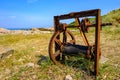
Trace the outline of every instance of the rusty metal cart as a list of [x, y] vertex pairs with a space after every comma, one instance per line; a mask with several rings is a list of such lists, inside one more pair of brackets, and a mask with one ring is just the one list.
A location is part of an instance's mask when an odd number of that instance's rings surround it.
[[[101, 11], [100, 9], [96, 9], [94, 10], [90, 10], [78, 12], [71, 13], [63, 15], [55, 16], [54, 17], [54, 33], [50, 41], [49, 45], [49, 49], [48, 52], [49, 50], [50, 59], [56, 64], [63, 64], [60, 62], [65, 60], [65, 56], [68, 55], [72, 56], [77, 55], [77, 57], [80, 53], [80, 55], [91, 60], [92, 58], [94, 61], [94, 71], [95, 75], [98, 75], [98, 71], [99, 61], [101, 53], [100, 48], [100, 34], [101, 26], [110, 25], [110, 23], [102, 24], [101, 23]], [[75, 37], [73, 35], [67, 28], [70, 28], [71, 27], [73, 28], [76, 27], [78, 28], [80, 32], [82, 37], [85, 44], [86, 45], [77, 45], [76, 42]], [[95, 43], [94, 45], [90, 45], [87, 38], [85, 34], [85, 32], [88, 32], [88, 28], [90, 27], [95, 27]], [[64, 20], [66, 19], [75, 19], [75, 21], [76, 25], [71, 26], [69, 25], [61, 23], [60, 24], [60, 20]], [[91, 17], [89, 16], [95, 17], [95, 24], [91, 24], [88, 18], [85, 17]], [[71, 39], [71, 40], [68, 41], [67, 37], [69, 37], [66, 35], [69, 35]], [[61, 41], [61, 36], [59, 35], [62, 35], [62, 39]], [[82, 20], [79, 19], [82, 18]]]

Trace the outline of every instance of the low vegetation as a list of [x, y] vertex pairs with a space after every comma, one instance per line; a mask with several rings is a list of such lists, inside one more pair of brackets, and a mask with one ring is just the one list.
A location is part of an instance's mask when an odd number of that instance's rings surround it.
[[[11, 55], [5, 58], [0, 60], [0, 80], [64, 80], [65, 76], [67, 75], [71, 75], [71, 77], [75, 80], [92, 80], [93, 78], [90, 73], [90, 70], [92, 62], [91, 62], [88, 60], [81, 58], [77, 57], [73, 57], [73, 60], [74, 58], [75, 62], [68, 63], [66, 60], [65, 65], [66, 66], [62, 66], [54, 65], [52, 61], [50, 60], [48, 52], [48, 47], [49, 41], [52, 35], [52, 33], [46, 33], [42, 34], [35, 34], [31, 35], [31, 34], [26, 35], [22, 34], [10, 34], [0, 35], [0, 47], [5, 47], [3, 48], [9, 47], [14, 49], [14, 54]], [[120, 78], [120, 46], [119, 41], [120, 43], [120, 38], [119, 33], [120, 35], [120, 29], [119, 22], [117, 22], [117, 26], [115, 25], [111, 26], [107, 26], [103, 28], [102, 27], [101, 36], [101, 46], [102, 56], [106, 57], [108, 59], [106, 62], [99, 65], [99, 75], [97, 76], [97, 80], [119, 80]], [[86, 34], [89, 40], [89, 41], [93, 43], [94, 37], [94, 29], [90, 29], [90, 33], [88, 33]], [[74, 34], [78, 44], [83, 44], [82, 38], [81, 37], [78, 31], [77, 30]], [[78, 63], [76, 60], [76, 59], [79, 61]], [[114, 12], [109, 12], [112, 13]]]
[[120, 8], [115, 10], [114, 10], [103, 16], [102, 19], [103, 22], [112, 22], [114, 24], [112, 25], [119, 26], [120, 26], [120, 14], [119, 16], [120, 12]]

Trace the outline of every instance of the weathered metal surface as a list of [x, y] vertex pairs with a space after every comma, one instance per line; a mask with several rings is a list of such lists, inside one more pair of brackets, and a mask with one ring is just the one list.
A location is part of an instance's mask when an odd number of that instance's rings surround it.
[[95, 75], [98, 75], [99, 62], [100, 52], [100, 32], [101, 26], [100, 28], [101, 24], [101, 11], [99, 10], [95, 11], [97, 12], [96, 17], [96, 24], [95, 28], [96, 26], [95, 31], [95, 61], [94, 65], [95, 69], [94, 68]]
[[75, 18], [84, 17], [95, 16], [97, 14], [97, 10], [101, 10], [99, 9], [93, 9], [95, 10], [90, 10], [77, 12], [73, 12], [68, 14], [55, 16], [57, 20], [61, 20]]
[[76, 22], [76, 26], [77, 24], [79, 31], [80, 29], [81, 35], [86, 46], [89, 46], [89, 43], [83, 29], [84, 26], [85, 28], [85, 25], [80, 23], [80, 22], [79, 18], [75, 18]]
[[[49, 54], [52, 61], [56, 64], [60, 64], [59, 61], [61, 58], [60, 59], [61, 51], [62, 49], [65, 44], [64, 39], [62, 42], [61, 40], [57, 38], [60, 34], [63, 34], [63, 32], [56, 31], [58, 32], [54, 33], [54, 34], [51, 39], [49, 45]], [[71, 39], [70, 43], [75, 44], [75, 39], [73, 35], [70, 31], [66, 30], [66, 34], [70, 35]], [[61, 57], [64, 58], [64, 57], [65, 56]], [[56, 47], [56, 45], [57, 45], [57, 46]]]
[[[77, 12], [75, 12], [63, 15], [55, 16], [54, 17], [54, 33], [50, 41], [49, 46], [49, 54], [52, 61], [56, 64], [61, 64], [60, 61], [65, 59], [65, 55], [79, 55], [79, 52], [81, 56], [84, 56], [90, 59], [92, 59], [93, 58], [93, 54], [92, 56], [91, 52], [94, 52], [95, 56], [94, 55], [94, 72], [95, 76], [98, 75], [99, 61], [101, 53], [100, 48], [100, 34], [101, 26], [110, 25], [111, 25], [111, 23], [107, 23], [101, 24], [101, 10], [99, 9], [94, 9], [96, 10], [92, 10]], [[73, 35], [70, 31], [69, 31], [66, 29], [71, 27], [77, 27], [79, 30], [85, 44], [85, 46], [80, 45], [76, 45], [75, 39]], [[95, 42], [94, 46], [91, 46], [88, 41], [87, 36], [86, 38], [85, 32], [88, 32], [88, 28], [91, 27], [95, 27]], [[72, 19], [70, 18], [74, 18], [75, 20], [76, 25], [74, 26], [70, 26], [66, 24], [60, 23], [60, 20], [68, 19]], [[93, 16], [97, 19], [95, 19], [95, 24], [91, 24], [88, 18], [82, 18], [85, 17], [90, 17], [88, 16]], [[71, 39], [70, 41], [67, 40], [67, 35], [70, 35]], [[79, 17], [83, 19], [80, 21]], [[62, 40], [60, 39], [62, 38]], [[62, 37], [61, 36], [62, 34]], [[68, 44], [69, 43], [69, 46]]]
[[[78, 56], [78, 55], [82, 57], [84, 57], [88, 59], [92, 59], [90, 60], [94, 59], [95, 55], [94, 57], [93, 50], [94, 52], [93, 48], [94, 49], [93, 47], [95, 46], [90, 46], [78, 45], [69, 43], [67, 44], [63, 47], [61, 53], [62, 51], [63, 55], [74, 56]], [[89, 56], [88, 52], [90, 48], [90, 54]]]

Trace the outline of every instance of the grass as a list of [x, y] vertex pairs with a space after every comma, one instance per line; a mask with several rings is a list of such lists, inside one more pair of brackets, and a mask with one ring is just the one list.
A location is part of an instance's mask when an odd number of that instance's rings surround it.
[[[6, 48], [7, 47], [13, 48], [15, 50], [14, 54], [8, 57], [3, 60], [0, 60], [0, 80], [43, 80], [64, 80], [64, 79], [66, 75], [70, 75], [72, 76], [74, 80], [78, 80], [93, 79], [91, 75], [90, 77], [89, 70], [89, 68], [91, 64], [89, 61], [82, 58], [74, 58], [75, 62], [74, 61], [70, 63], [66, 62], [65, 66], [62, 66], [54, 65], [50, 59], [49, 58], [48, 51], [48, 47], [49, 41], [52, 35], [47, 33], [46, 34], [42, 34], [26, 35], [21, 34], [13, 35], [0, 35], [0, 44], [1, 46]], [[97, 80], [119, 80], [120, 76], [120, 58], [119, 60], [120, 54], [120, 43], [119, 45], [120, 39], [120, 35], [119, 37], [120, 31], [120, 27], [116, 27], [112, 26], [114, 27], [104, 27], [101, 32], [101, 47], [102, 55], [108, 58], [108, 60], [106, 63], [102, 64], [100, 64], [99, 70], [99, 74], [97, 78]], [[77, 38], [77, 43], [82, 44], [83, 44], [82, 38], [80, 38], [80, 36], [79, 32], [74, 32], [76, 40]], [[93, 34], [94, 30], [91, 30], [90, 33], [86, 33], [91, 42], [92, 41], [94, 40]], [[46, 59], [45, 62], [44, 60], [40, 63], [38, 63], [41, 58], [41, 55], [47, 58]], [[31, 63], [34, 65], [29, 65], [27, 64]], [[79, 62], [76, 61], [80, 60], [79, 61]], [[87, 71], [85, 70], [86, 68], [87, 70]]]

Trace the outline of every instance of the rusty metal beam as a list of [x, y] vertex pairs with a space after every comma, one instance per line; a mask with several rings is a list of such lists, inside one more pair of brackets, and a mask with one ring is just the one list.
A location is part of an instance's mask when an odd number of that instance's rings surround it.
[[79, 30], [80, 30], [81, 35], [86, 46], [89, 46], [89, 43], [87, 38], [85, 34], [82, 30], [80, 25], [80, 21], [79, 18], [75, 18], [76, 22], [76, 26], [77, 25]]
[[[54, 35], [58, 30], [59, 32], [59, 19], [58, 21], [57, 17], [54, 16]], [[55, 42], [55, 51], [59, 50], [60, 46]], [[59, 34], [56, 38], [59, 40], [60, 39], [60, 35]], [[60, 55], [56, 58], [59, 60], [60, 59]]]
[[[102, 27], [109, 26], [113, 24], [111, 23], [102, 23], [101, 26]], [[67, 25], [67, 28], [76, 28], [80, 26], [78, 25], [74, 25], [76, 26], [72, 25]], [[87, 27], [95, 27], [97, 25], [95, 24], [90, 24], [92, 25], [87, 25]]]
[[61, 15], [55, 16], [56, 18], [60, 20], [67, 19], [76, 18], [81, 17], [94, 16], [98, 13], [95, 13], [100, 9], [93, 9], [95, 10], [90, 10], [78, 12], [68, 13], [70, 14]]
[[96, 21], [95, 35], [95, 57], [96, 55], [95, 60], [95, 66], [94, 64], [95, 69], [95, 73], [96, 77], [98, 74], [99, 64], [100, 50], [100, 32], [101, 26], [100, 28], [101, 24], [101, 19], [100, 14], [101, 16], [101, 11], [99, 10], [97, 10]]
[[[99, 66], [98, 68], [99, 64], [100, 50], [100, 30], [102, 25], [101, 24], [101, 17], [100, 19], [101, 15], [100, 17], [101, 13], [100, 9], [94, 9], [96, 10], [92, 10], [77, 12], [71, 13], [63, 15], [55, 16], [54, 17], [54, 28], [55, 32], [53, 33], [59, 32], [61, 27], [60, 24], [60, 22], [59, 21], [64, 19], [68, 19], [75, 18], [79, 24], [78, 26], [77, 24], [78, 28], [80, 25], [80, 23], [78, 19], [82, 17], [84, 17], [95, 16], [96, 20], [96, 24], [88, 25], [88, 26], [92, 27], [90, 26], [95, 26], [95, 59], [94, 63], [95, 61], [94, 66], [94, 72], [97, 77], [98, 73], [98, 70]], [[86, 39], [84, 33], [82, 33], [82, 35], [85, 40], [84, 40], [87, 45], [88, 47], [89, 45], [89, 43], [87, 41], [87, 37]], [[59, 46], [56, 42], [55, 44], [55, 50], [56, 52], [59, 48]], [[60, 38], [59, 34], [56, 38], [57, 38], [58, 41]]]
[[59, 29], [59, 20], [55, 15], [54, 17], [54, 32], [58, 31]]

